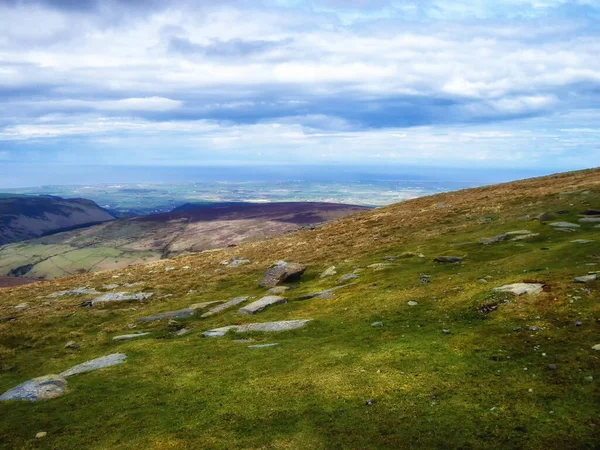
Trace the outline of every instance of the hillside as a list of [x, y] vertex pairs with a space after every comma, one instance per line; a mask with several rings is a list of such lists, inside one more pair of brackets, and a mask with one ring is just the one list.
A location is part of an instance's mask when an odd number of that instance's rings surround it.
[[5, 246], [0, 248], [0, 275], [14, 275], [37, 279], [53, 279], [72, 274], [114, 269], [190, 252], [199, 252], [282, 234], [296, 230], [300, 227], [308, 227], [370, 209], [365, 207], [341, 204], [302, 202], [284, 202], [263, 204], [241, 203], [206, 205], [187, 204], [171, 212], [118, 220]]
[[113, 216], [93, 202], [85, 199], [65, 199], [53, 196], [13, 196], [9, 194], [0, 195], [0, 245], [21, 241], [65, 230], [113, 220]]
[[[101, 272], [2, 290], [0, 302], [0, 393], [33, 378], [57, 373], [48, 392], [58, 398], [36, 402], [0, 400], [0, 444], [3, 448], [120, 449], [332, 449], [419, 448], [460, 449], [594, 449], [600, 437], [599, 353], [600, 233], [600, 170], [596, 169], [421, 198], [343, 218], [325, 226], [201, 254], [188, 255], [114, 271]], [[307, 271], [282, 296], [262, 301], [272, 305], [253, 315], [237, 313], [240, 307], [249, 312], [266, 292], [258, 282], [278, 259], [307, 265]], [[112, 355], [95, 363], [113, 366], [78, 375], [82, 362]], [[120, 292], [138, 294], [129, 301], [108, 302], [102, 294]], [[521, 282], [526, 293], [518, 296], [499, 288]], [[293, 330], [266, 333], [268, 321], [297, 321], [268, 326]], [[84, 287], [98, 291], [78, 291], [79, 296], [55, 293]], [[241, 258], [251, 261], [246, 265], [221, 264]], [[216, 301], [230, 301], [212, 313]], [[226, 331], [222, 327], [258, 324]]]

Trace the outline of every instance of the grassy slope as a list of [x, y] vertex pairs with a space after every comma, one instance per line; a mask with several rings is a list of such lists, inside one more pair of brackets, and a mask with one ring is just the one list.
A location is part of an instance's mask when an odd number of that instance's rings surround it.
[[[190, 256], [119, 271], [95, 274], [5, 290], [0, 293], [0, 317], [14, 313], [12, 306], [26, 300], [33, 306], [14, 321], [0, 323], [0, 392], [32, 377], [63, 370], [87, 359], [123, 350], [129, 357], [124, 365], [72, 378], [67, 396], [37, 404], [0, 403], [0, 445], [6, 448], [129, 448], [136, 449], [225, 448], [595, 448], [599, 438], [598, 353], [590, 348], [599, 342], [599, 283], [573, 284], [572, 278], [600, 268], [600, 230], [587, 223], [576, 233], [562, 233], [520, 216], [562, 209], [573, 211], [558, 220], [577, 221], [577, 211], [600, 206], [600, 171], [596, 170], [424, 198], [343, 219], [326, 227], [207, 254]], [[232, 311], [204, 320], [179, 321], [193, 329], [187, 336], [174, 337], [166, 321], [136, 328], [155, 332], [151, 338], [115, 344], [110, 337], [129, 332], [127, 325], [144, 315], [185, 307], [194, 302], [262, 294], [256, 283], [270, 262], [280, 259], [306, 262], [310, 267], [299, 288], [290, 294], [291, 302], [251, 317], [239, 317]], [[77, 308], [83, 298], [52, 300], [36, 298], [54, 291], [87, 284], [94, 287], [124, 281], [147, 281], [143, 290], [157, 293], [146, 304], [107, 309]], [[257, 342], [280, 342], [280, 347], [254, 350], [232, 340], [235, 336], [207, 340], [199, 334], [209, 328], [236, 323], [300, 318], [316, 319], [304, 329], [279, 334], [253, 336]], [[335, 285], [337, 279], [318, 279], [319, 272], [335, 263], [340, 275], [395, 254], [405, 255], [385, 270], [364, 269], [356, 287], [338, 292], [338, 299], [294, 301], [300, 294]], [[516, 299], [492, 294], [493, 286], [529, 279], [547, 282], [551, 291]], [[465, 243], [523, 228], [540, 233], [536, 239], [487, 246]], [[243, 268], [224, 270], [218, 261], [230, 256], [246, 256], [255, 262]], [[467, 256], [461, 265], [436, 265], [431, 258], [440, 254]], [[479, 313], [479, 306], [509, 299], [490, 314]], [[72, 351], [63, 348], [68, 339], [82, 343], [82, 350]], [[573, 244], [573, 239], [596, 239], [593, 244]], [[430, 285], [419, 282], [423, 273], [431, 275]], [[37, 431], [48, 431], [46, 439], [33, 439]], [[371, 322], [382, 320], [384, 328], [371, 328]], [[477, 280], [485, 276], [493, 277], [487, 285]], [[408, 300], [417, 300], [420, 306], [408, 307]], [[480, 223], [483, 217], [495, 218], [492, 223]], [[369, 398], [377, 401], [372, 407], [364, 404]], [[558, 370], [548, 370], [548, 364], [558, 364]]]

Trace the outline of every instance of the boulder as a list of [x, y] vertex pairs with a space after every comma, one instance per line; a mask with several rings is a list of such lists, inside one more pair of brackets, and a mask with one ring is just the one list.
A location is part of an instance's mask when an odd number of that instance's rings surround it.
[[290, 263], [282, 261], [279, 261], [275, 267], [270, 268], [259, 283], [261, 287], [268, 288], [272, 288], [283, 282], [291, 281], [295, 281], [301, 278], [307, 268], [305, 265], [294, 263]]
[[230, 308], [238, 305], [246, 301], [251, 297], [247, 296], [241, 296], [233, 299], [227, 302], [221, 304], [211, 309], [207, 312], [201, 315], [202, 318], [206, 318], [214, 315], [226, 310]]
[[126, 292], [118, 292], [116, 293], [108, 293], [94, 299], [90, 302], [91, 306], [94, 306], [113, 302], [117, 302], [138, 301], [147, 299], [153, 296], [153, 293], [146, 293], [142, 292], [133, 294], [130, 294]]
[[227, 326], [209, 330], [203, 333], [203, 336], [208, 337], [220, 337], [225, 335], [228, 331], [233, 330], [239, 333], [252, 332], [279, 332], [302, 328], [308, 323], [312, 321], [312, 319], [303, 319], [301, 320], [295, 320], [259, 323]]
[[553, 222], [555, 223], [550, 223], [549, 225], [555, 228], [580, 228], [580, 225], [568, 222]]
[[239, 314], [245, 314], [252, 315], [258, 313], [262, 311], [266, 308], [270, 306], [274, 306], [280, 304], [287, 303], [288, 299], [286, 297], [278, 296], [266, 296], [244, 307], [239, 309]]
[[122, 353], [117, 353], [91, 360], [75, 366], [59, 374], [62, 377], [67, 378], [76, 375], [89, 372], [108, 367], [124, 363], [127, 356]]
[[516, 283], [514, 284], [506, 285], [494, 288], [494, 291], [503, 292], [509, 292], [517, 296], [528, 294], [533, 294], [542, 293], [544, 284], [539, 283]]
[[123, 335], [113, 337], [114, 342], [115, 341], [121, 341], [130, 340], [149, 335], [152, 334], [149, 332], [142, 332], [138, 333]]
[[68, 384], [64, 376], [58, 375], [46, 375], [48, 376], [39, 377], [25, 382], [7, 391], [0, 396], [0, 401], [13, 400], [39, 401], [40, 400], [52, 399], [61, 396], [65, 393]]
[[434, 257], [434, 261], [440, 263], [459, 263], [465, 259], [463, 257], [453, 256], [439, 256], [435, 258]]

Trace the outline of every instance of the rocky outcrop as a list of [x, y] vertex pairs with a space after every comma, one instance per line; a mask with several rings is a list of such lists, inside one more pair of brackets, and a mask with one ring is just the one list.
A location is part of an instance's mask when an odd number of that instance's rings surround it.
[[306, 270], [307, 266], [297, 263], [290, 263], [281, 261], [274, 267], [270, 268], [259, 283], [261, 287], [268, 288], [272, 288], [283, 282], [295, 281], [299, 280]]
[[0, 396], [0, 401], [13, 400], [18, 400], [35, 401], [51, 399], [61, 396], [65, 393], [68, 384], [64, 376], [56, 375], [46, 375], [48, 376], [39, 377], [25, 382], [7, 391]]
[[75, 366], [61, 373], [60, 376], [66, 378], [76, 375], [89, 372], [108, 367], [124, 363], [127, 356], [122, 353], [116, 353], [88, 361]]
[[239, 333], [254, 332], [279, 332], [297, 329], [303, 327], [308, 323], [312, 321], [312, 319], [304, 319], [300, 320], [295, 320], [271, 322], [227, 326], [210, 330], [203, 333], [203, 336], [208, 337], [219, 337], [223, 336], [230, 331], [234, 331]]

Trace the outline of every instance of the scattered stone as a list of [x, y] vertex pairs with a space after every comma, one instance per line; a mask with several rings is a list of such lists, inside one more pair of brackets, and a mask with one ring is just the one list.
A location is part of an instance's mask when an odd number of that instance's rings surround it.
[[513, 331], [517, 332], [521, 331], [521, 327], [520, 326], [516, 326], [518, 327], [513, 328]]
[[368, 406], [373, 406], [376, 402], [376, 400], [374, 399], [370, 399], [365, 402], [365, 404]]
[[400, 256], [387, 256], [383, 258], [384, 260], [389, 262], [393, 262], [400, 258]]
[[258, 313], [262, 311], [267, 307], [287, 303], [288, 299], [286, 297], [278, 296], [266, 296], [262, 298], [245, 306], [245, 307], [239, 309], [238, 313], [252, 315]]
[[593, 350], [600, 351], [600, 344], [597, 344], [592, 347]]
[[423, 274], [425, 275], [421, 275], [421, 282], [424, 283], [430, 283], [431, 279], [431, 276], [429, 275]]
[[196, 309], [187, 308], [179, 310], [161, 313], [137, 319], [136, 321], [142, 323], [149, 323], [161, 320], [168, 319], [185, 319], [194, 317], [196, 314]]
[[554, 219], [555, 217], [552, 213], [546, 212], [545, 212], [541, 214], [536, 218], [541, 222], [546, 222]]
[[235, 258], [233, 258], [229, 264], [228, 267], [231, 268], [236, 268], [241, 266], [246, 265], [251, 263], [251, 261], [247, 259]]
[[122, 286], [128, 288], [142, 286], [146, 284], [145, 282], [141, 282], [141, 281], [139, 282], [127, 283]]
[[267, 344], [262, 344], [252, 345], [248, 346], [248, 348], [253, 349], [267, 348], [272, 347], [279, 346], [279, 343], [271, 343]]
[[108, 284], [101, 287], [105, 290], [113, 290], [119, 287], [119, 284]]
[[387, 263], [375, 263], [367, 266], [369, 268], [378, 270], [379, 269], [383, 269], [391, 266]]
[[568, 222], [553, 222], [555, 223], [550, 223], [549, 225], [556, 228], [580, 228], [580, 225]]
[[543, 284], [539, 283], [516, 283], [514, 284], [506, 285], [499, 287], [494, 288], [494, 291], [503, 292], [508, 292], [512, 293], [517, 296], [528, 294], [537, 294], [543, 292]]
[[59, 374], [62, 377], [67, 378], [76, 375], [89, 372], [123, 363], [127, 356], [122, 353], [117, 353], [91, 360], [75, 366]]
[[577, 321], [575, 324], [576, 327], [580, 327], [584, 324], [580, 321]]
[[294, 263], [290, 263], [282, 261], [279, 261], [277, 265], [268, 270], [259, 284], [265, 288], [271, 288], [283, 282], [290, 281], [295, 281], [301, 278], [307, 268], [305, 265]]
[[378, 321], [380, 322], [375, 322], [371, 324], [371, 327], [382, 327], [384, 326], [383, 322], [382, 322]]
[[177, 268], [173, 267], [166, 267], [165, 270], [165, 272], [169, 272], [174, 270]]
[[559, 367], [555, 364], [549, 364], [548, 367], [550, 370], [557, 370], [558, 368]]
[[47, 432], [39, 432], [37, 433], [36, 433], [35, 437], [38, 439], [43, 438], [47, 436]]
[[494, 220], [493, 219], [488, 217], [489, 218], [484, 218], [479, 222], [484, 223], [490, 223]]
[[434, 258], [434, 261], [440, 263], [459, 263], [465, 259], [463, 257], [453, 256], [439, 256]]
[[306, 300], [314, 298], [326, 299], [335, 298], [333, 292], [338, 290], [350, 287], [355, 286], [355, 284], [346, 284], [325, 290], [307, 294], [298, 297], [298, 300]]
[[324, 278], [336, 275], [337, 273], [336, 267], [335, 266], [331, 266], [321, 273], [320, 278]]
[[195, 303], [189, 306], [188, 309], [200, 310], [210, 308], [219, 305], [223, 304], [223, 301], [209, 301], [207, 302]]
[[567, 233], [572, 233], [576, 231], [575, 229], [571, 228], [555, 228], [556, 231]]
[[342, 276], [338, 281], [342, 283], [351, 280], [360, 278], [360, 276], [356, 274], [352, 273], [354, 274], [347, 274]]
[[25, 303], [21, 303], [15, 306], [14, 305], [14, 309], [19, 310], [25, 310], [29, 308], [29, 303], [23, 302]]
[[595, 241], [591, 240], [582, 239], [579, 239], [571, 241], [572, 243], [581, 244], [585, 244], [592, 243]]
[[182, 336], [188, 333], [190, 330], [186, 328], [183, 328], [173, 333], [177, 336]]
[[288, 286], [277, 286], [273, 288], [272, 288], [267, 291], [267, 294], [272, 295], [280, 295], [284, 293], [289, 290], [290, 290], [290, 287]]
[[67, 349], [73, 349], [75, 350], [80, 348], [80, 345], [74, 341], [69, 341], [65, 344], [64, 348]]
[[279, 332], [297, 329], [303, 327], [308, 323], [312, 321], [312, 319], [304, 319], [300, 320], [295, 320], [260, 323], [227, 326], [210, 330], [203, 333], [203, 336], [208, 337], [220, 337], [225, 335], [228, 331], [233, 330], [239, 333], [252, 332]]
[[528, 327], [530, 331], [539, 331], [540, 329], [540, 327], [536, 326], [530, 326]]
[[600, 217], [586, 217], [578, 220], [578, 222], [583, 223], [600, 223]]
[[597, 274], [591, 274], [589, 275], [581, 276], [574, 279], [575, 282], [580, 283], [586, 283], [594, 281], [596, 281], [598, 277]]
[[520, 235], [513, 238], [512, 241], [518, 241], [528, 239], [539, 236], [539, 233], [529, 233], [531, 234]]
[[478, 280], [480, 283], [487, 284], [488, 282], [489, 281], [484, 278], [483, 278]]
[[116, 293], [108, 293], [94, 299], [90, 302], [91, 306], [95, 306], [98, 304], [114, 302], [139, 301], [147, 299], [153, 296], [153, 293], [140, 293], [130, 294], [126, 292], [118, 292]]
[[586, 376], [585, 379], [587, 381], [592, 381], [594, 380], [593, 376]]
[[117, 336], [113, 337], [114, 342], [115, 341], [121, 341], [130, 340], [149, 335], [152, 334], [149, 332], [141, 332], [137, 333], [131, 334]]
[[246, 301], [251, 297], [248, 296], [241, 296], [233, 299], [227, 302], [221, 304], [211, 309], [207, 312], [201, 315], [202, 318], [207, 318], [226, 310], [230, 308], [238, 305]]
[[449, 334], [451, 333], [450, 330], [446, 329], [443, 329], [442, 332], [444, 334]]
[[254, 342], [254, 340], [252, 339], [234, 339], [236, 340], [232, 340], [232, 342], [237, 343], [245, 343]]
[[406, 303], [410, 306], [418, 306], [419, 304], [418, 302], [414, 301], [409, 301]]
[[72, 290], [68, 290], [56, 292], [47, 296], [47, 298], [56, 298], [66, 296], [75, 296], [86, 295], [101, 294], [96, 289], [84, 287], [80, 287], [82, 288], [77, 288]]
[[0, 396], [0, 401], [13, 400], [24, 400], [33, 402], [35, 401], [51, 399], [61, 396], [66, 392], [67, 382], [62, 375], [48, 375], [41, 377], [35, 378], [25, 382], [7, 391]]
[[584, 215], [587, 216], [600, 216], [600, 210], [594, 209], [589, 209], [581, 213]]

